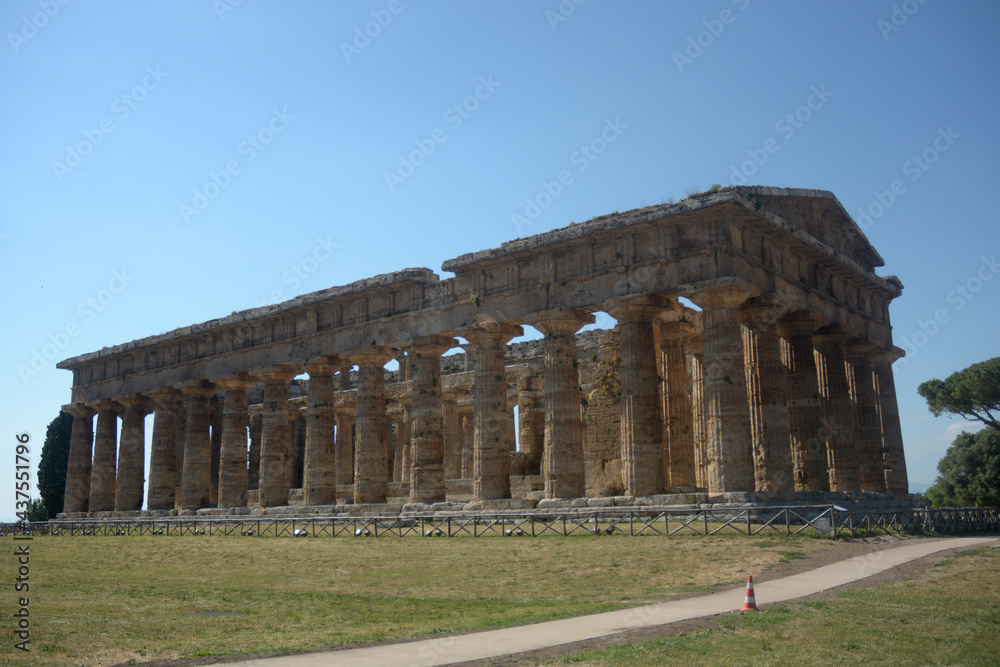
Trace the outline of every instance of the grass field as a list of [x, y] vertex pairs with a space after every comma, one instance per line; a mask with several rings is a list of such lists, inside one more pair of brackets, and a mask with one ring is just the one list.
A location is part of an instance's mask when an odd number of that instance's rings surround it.
[[[3, 623], [0, 664], [107, 665], [121, 662], [313, 648], [506, 626], [626, 607], [741, 584], [748, 573], [758, 573], [783, 562], [832, 548], [833, 541], [806, 537], [646, 537], [610, 536], [450, 538], [247, 538], [216, 536], [38, 536], [30, 544], [31, 653], [15, 651], [12, 623]], [[0, 558], [3, 615], [16, 611], [13, 583], [17, 575], [15, 558]], [[10, 536], [2, 538], [3, 553], [13, 554], [15, 544]]]
[[742, 665], [792, 665], [811, 664], [834, 665], [1000, 665], [1000, 548], [985, 548], [957, 553], [936, 565], [925, 580], [897, 582], [839, 594], [831, 600], [809, 600], [766, 607], [762, 612], [724, 617], [717, 628], [575, 655], [545, 665], [656, 667], [667, 665], [737, 664]]

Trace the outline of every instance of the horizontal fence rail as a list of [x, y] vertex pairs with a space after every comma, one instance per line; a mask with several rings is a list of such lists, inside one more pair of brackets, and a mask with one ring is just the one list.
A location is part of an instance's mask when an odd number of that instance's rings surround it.
[[749, 536], [764, 534], [796, 535], [805, 532], [833, 537], [893, 533], [944, 534], [1000, 530], [1000, 508], [917, 509], [889, 511], [844, 511], [834, 506], [800, 506], [721, 509], [630, 511], [599, 510], [562, 513], [440, 514], [311, 518], [252, 517], [241, 518], [179, 517], [167, 519], [86, 519], [0, 525], [0, 535], [13, 533], [60, 536], [215, 535], [246, 537], [475, 537], [542, 537], [551, 535], [706, 536], [737, 533]]

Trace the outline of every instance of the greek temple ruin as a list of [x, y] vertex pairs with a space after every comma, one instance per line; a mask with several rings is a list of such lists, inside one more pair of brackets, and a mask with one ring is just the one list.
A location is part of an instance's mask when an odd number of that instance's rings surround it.
[[[72, 428], [63, 518], [267, 512], [282, 508], [416, 508], [517, 509], [608, 498], [666, 498], [671, 494], [700, 494], [703, 499], [754, 498], [790, 500], [842, 493], [906, 500], [908, 488], [892, 366], [903, 352], [892, 343], [888, 304], [903, 291], [897, 277], [875, 275], [884, 261], [831, 192], [763, 187], [724, 187], [671, 203], [611, 214], [445, 261], [446, 279], [423, 267], [401, 270], [67, 359], [57, 366], [72, 371]], [[600, 311], [618, 321], [614, 329], [584, 329]], [[523, 325], [534, 327], [544, 338], [508, 344], [523, 333]], [[146, 417], [153, 413], [147, 472]]]

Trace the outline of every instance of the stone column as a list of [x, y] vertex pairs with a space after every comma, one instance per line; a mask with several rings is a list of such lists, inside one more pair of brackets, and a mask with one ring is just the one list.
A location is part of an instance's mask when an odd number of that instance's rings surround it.
[[262, 427], [263, 421], [261, 409], [257, 408], [250, 412], [250, 425], [249, 429], [250, 441], [248, 457], [249, 461], [248, 468], [248, 489], [259, 489], [260, 464], [260, 458], [262, 438]]
[[337, 485], [354, 485], [354, 439], [353, 434], [356, 409], [356, 403], [345, 396], [341, 396], [338, 400], [336, 407], [336, 461], [335, 466]]
[[444, 452], [444, 472], [445, 480], [461, 478], [461, 422], [458, 410], [457, 399], [459, 391], [455, 389], [442, 390], [442, 428]]
[[684, 307], [679, 307], [670, 311], [660, 323], [660, 345], [664, 361], [664, 440], [666, 447], [664, 475], [665, 485], [673, 492], [689, 492], [698, 486], [696, 477], [695, 458], [694, 419], [691, 388], [687, 372], [685, 347], [687, 343], [697, 332], [694, 325], [686, 319]]
[[575, 335], [583, 326], [594, 322], [594, 316], [585, 311], [570, 309], [540, 313], [528, 322], [545, 335], [544, 404], [545, 413], [544, 448], [542, 471], [546, 498], [580, 498], [586, 495], [579, 375]]
[[178, 392], [179, 399], [177, 405], [177, 416], [176, 421], [177, 429], [175, 439], [175, 485], [174, 498], [175, 500], [174, 509], [180, 509], [181, 498], [182, 494], [182, 479], [184, 455], [186, 435], [187, 411], [187, 400]]
[[657, 344], [654, 338], [653, 322], [667, 305], [666, 301], [653, 296], [642, 295], [635, 297], [626, 297], [612, 301], [606, 309], [617, 321], [620, 334], [620, 356], [622, 475], [625, 495], [641, 496], [662, 493], [664, 489], [663, 443], [662, 418], [660, 409]]
[[287, 415], [291, 442], [291, 460], [289, 472], [289, 489], [301, 489], [304, 481], [304, 473], [306, 442], [306, 419], [301, 409], [302, 401], [289, 402]]
[[845, 368], [844, 345], [857, 334], [839, 325], [833, 325], [819, 330], [813, 336], [820, 393], [822, 400], [830, 475], [830, 486], [833, 491], [859, 491], [858, 468], [858, 456], [854, 441], [855, 430], [851, 400]]
[[531, 474], [540, 474], [542, 469], [542, 461], [544, 450], [545, 424], [544, 394], [541, 388], [541, 379], [532, 374], [521, 379], [518, 384], [518, 394], [519, 418], [518, 423], [520, 451], [526, 455]]
[[701, 290], [690, 298], [703, 309], [703, 346], [704, 386], [708, 460], [708, 493], [717, 493], [754, 490], [756, 486], [753, 463], [748, 400], [741, 329], [737, 309], [752, 294], [745, 285], [728, 285]]
[[857, 339], [850, 342], [846, 348], [847, 356], [847, 376], [853, 411], [855, 430], [854, 438], [858, 457], [858, 478], [860, 490], [864, 492], [886, 492], [882, 448], [882, 440], [874, 388], [872, 365], [872, 355], [877, 347], [875, 343], [867, 339]]
[[798, 311], [783, 318], [778, 322], [778, 333], [784, 339], [782, 347], [782, 360], [787, 372], [787, 383], [789, 427], [796, 491], [829, 491], [828, 459], [822, 424], [822, 407], [818, 387], [817, 373], [813, 349], [812, 334], [824, 324], [819, 316], [807, 311]]
[[785, 306], [773, 298], [760, 298], [743, 305], [740, 314], [745, 324], [743, 334], [756, 484], [756, 491], [795, 491], [788, 408], [787, 375], [781, 360], [781, 345], [777, 332], [777, 320], [785, 313]]
[[218, 487], [222, 444], [224, 407], [222, 399], [215, 396], [210, 398], [211, 420], [211, 463], [209, 504], [214, 504], [218, 503]]
[[175, 390], [167, 388], [153, 393], [154, 419], [150, 459], [150, 473], [147, 503], [147, 510], [171, 510], [175, 507], [178, 475], [177, 460], [177, 415], [180, 396]]
[[480, 323], [473, 326], [462, 334], [474, 348], [474, 429], [473, 462], [473, 501], [510, 498], [510, 453], [515, 447], [509, 439], [505, 423], [505, 414], [507, 410], [507, 387], [505, 365], [505, 344], [513, 338], [523, 334], [522, 327], [501, 323]]
[[461, 428], [462, 432], [461, 441], [461, 479], [470, 479], [474, 477], [473, 465], [474, 459], [475, 421], [474, 404], [474, 399], [466, 404], [459, 402], [458, 407], [461, 423]]
[[285, 366], [275, 366], [255, 372], [254, 376], [265, 383], [263, 398], [260, 470], [258, 483], [259, 493], [258, 503], [260, 507], [287, 506], [292, 473], [292, 453], [291, 430], [289, 422], [289, 384], [298, 371]]
[[399, 402], [400, 410], [397, 425], [397, 449], [399, 468], [397, 481], [406, 484], [410, 483], [412, 461], [411, 454], [412, 422], [411, 399], [407, 396], [403, 396]]
[[86, 512], [89, 508], [91, 473], [91, 463], [94, 439], [93, 430], [93, 418], [95, 411], [84, 403], [75, 403], [63, 406], [63, 410], [73, 416], [67, 465], [67, 472], [63, 512]]
[[904, 354], [902, 348], [890, 347], [872, 356], [875, 394], [881, 428], [883, 460], [886, 490], [898, 499], [908, 499], [908, 479], [898, 411], [898, 407], [892, 367], [893, 363]]
[[388, 487], [388, 472], [384, 365], [392, 358], [389, 350], [378, 347], [352, 357], [352, 361], [358, 365], [358, 391], [356, 409], [356, 425], [354, 499], [355, 504], [386, 502]]
[[89, 512], [114, 510], [116, 489], [116, 465], [118, 414], [121, 408], [119, 404], [110, 400], [104, 399], [92, 404], [98, 415], [91, 476]]
[[119, 398], [119, 402], [123, 407], [123, 422], [117, 469], [117, 488], [115, 504], [115, 511], [141, 511], [144, 497], [145, 433], [144, 423], [146, 415], [150, 413], [150, 402], [148, 397], [136, 395]]
[[699, 333], [688, 342], [688, 362], [692, 401], [693, 427], [695, 454], [695, 467], [696, 489], [707, 489], [708, 469], [707, 436], [705, 420], [704, 399], [704, 387], [703, 346], [702, 337]]
[[210, 397], [216, 390], [214, 385], [206, 381], [194, 380], [179, 384], [176, 388], [186, 396], [186, 419], [180, 505], [180, 509], [197, 509], [209, 506], [210, 491], [213, 481], [211, 475], [211, 439], [210, 434], [211, 412]]
[[247, 400], [247, 390], [255, 383], [255, 379], [241, 373], [218, 381], [218, 386], [225, 390], [222, 421], [218, 486], [218, 508], [246, 507], [248, 487], [248, 428], [249, 420]]
[[441, 355], [457, 343], [450, 336], [431, 336], [414, 341], [407, 354], [412, 364], [411, 450], [410, 501], [414, 503], [431, 503], [445, 500], [446, 487], [445, 478], [445, 447], [444, 443], [441, 374]]
[[332, 362], [307, 364], [304, 368], [309, 375], [308, 386], [306, 440], [303, 489], [304, 505], [328, 505], [336, 503], [337, 463], [336, 459], [334, 375], [338, 367]]

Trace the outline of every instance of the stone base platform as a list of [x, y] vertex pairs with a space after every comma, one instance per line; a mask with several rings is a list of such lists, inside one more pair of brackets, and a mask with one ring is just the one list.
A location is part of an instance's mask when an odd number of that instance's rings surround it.
[[886, 493], [835, 492], [738, 492], [719, 494], [694, 493], [564, 499], [507, 499], [470, 502], [445, 501], [434, 503], [410, 503], [401, 498], [392, 498], [388, 503], [366, 504], [337, 503], [332, 505], [220, 508], [212, 507], [195, 510], [109, 511], [85, 513], [59, 513], [56, 520], [131, 519], [162, 520], [192, 518], [315, 518], [334, 517], [451, 515], [472, 516], [479, 514], [584, 514], [599, 510], [646, 513], [664, 511], [732, 510], [739, 513], [749, 508], [763, 513], [780, 508], [814, 508], [832, 506], [838, 511], [850, 512], [867, 511], [898, 511], [917, 507], [912, 496], [901, 501]]

